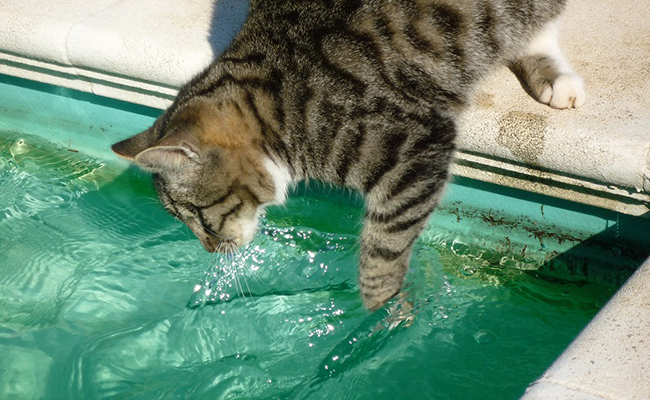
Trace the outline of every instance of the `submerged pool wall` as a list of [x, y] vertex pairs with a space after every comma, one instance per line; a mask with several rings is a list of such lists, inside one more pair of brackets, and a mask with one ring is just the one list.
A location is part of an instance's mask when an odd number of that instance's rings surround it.
[[[439, 212], [451, 228], [459, 218], [472, 219], [477, 240], [494, 240], [505, 249], [522, 254], [519, 259], [507, 260], [544, 272], [544, 268], [568, 271], [568, 278], [595, 276], [609, 264], [621, 269], [623, 276], [639, 266], [647, 253], [648, 225], [637, 217], [647, 218], [650, 187], [650, 84], [646, 70], [650, 49], [642, 40], [650, 22], [643, 2], [622, 3], [611, 0], [599, 0], [596, 4], [580, 0], [569, 2], [561, 43], [576, 70], [585, 77], [588, 99], [582, 110], [556, 111], [531, 101], [505, 68], [489, 79], [477, 94], [475, 103], [464, 121], [454, 173], [457, 179]], [[39, 126], [49, 126], [43, 136], [72, 151], [82, 151], [126, 168], [127, 164], [110, 157], [106, 145], [145, 129], [172, 100], [179, 86], [203, 67], [226, 46], [246, 16], [247, 2], [220, 0], [212, 4], [162, 5], [149, 0], [135, 4], [111, 0], [89, 3], [71, 0], [28, 8], [23, 1], [11, 0], [0, 5], [7, 22], [0, 27], [0, 73], [27, 80], [3, 77], [0, 92], [0, 128], [29, 133]], [[650, 373], [645, 360], [650, 359], [650, 344], [637, 340], [650, 334], [650, 306], [645, 299], [650, 289], [647, 264], [643, 267], [524, 398], [552, 398], [648, 398]], [[454, 195], [477, 189], [499, 198], [502, 208], [485, 208], [480, 197], [467, 210], [454, 207]], [[604, 261], [598, 265], [564, 265], [562, 256], [568, 252], [596, 254]], [[76, 110], [70, 98], [84, 102], [84, 106]]]

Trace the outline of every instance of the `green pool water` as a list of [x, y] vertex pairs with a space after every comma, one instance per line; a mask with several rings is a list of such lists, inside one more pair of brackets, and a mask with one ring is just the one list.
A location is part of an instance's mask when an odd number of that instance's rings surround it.
[[48, 86], [3, 77], [0, 86], [0, 399], [517, 399], [573, 339], [646, 256], [647, 221], [468, 180], [456, 179], [414, 250], [405, 290], [415, 309], [397, 315], [395, 302], [372, 315], [363, 308], [356, 284], [357, 244], [363, 203], [356, 194], [314, 183], [294, 188], [286, 206], [269, 208], [261, 221], [259, 235], [235, 259], [227, 260], [207, 253], [184, 225], [167, 215], [158, 203], [148, 176], [121, 163], [108, 152], [108, 145], [149, 125], [159, 112]]

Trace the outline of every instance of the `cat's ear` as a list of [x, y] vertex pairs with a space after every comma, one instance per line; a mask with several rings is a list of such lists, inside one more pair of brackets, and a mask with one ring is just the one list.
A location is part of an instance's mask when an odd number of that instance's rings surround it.
[[154, 143], [153, 130], [150, 128], [132, 137], [112, 145], [111, 148], [116, 154], [122, 158], [133, 162], [136, 156], [148, 148]]
[[177, 130], [156, 143], [150, 146], [135, 156], [134, 162], [140, 167], [146, 170], [159, 173], [175, 171], [183, 168], [197, 165], [200, 161], [200, 156], [198, 150], [198, 145], [194, 136], [187, 130]]
[[199, 163], [199, 154], [189, 143], [183, 142], [173, 144], [169, 144], [161, 143], [153, 146], [136, 155], [135, 162], [138, 166], [146, 170], [159, 173], [176, 171]]
[[128, 139], [113, 145], [112, 149], [117, 155], [134, 163], [143, 169], [153, 172], [159, 173], [177, 170], [181, 168], [195, 164], [199, 162], [199, 154], [196, 150], [192, 136], [184, 131], [178, 131], [156, 142], [151, 128]]

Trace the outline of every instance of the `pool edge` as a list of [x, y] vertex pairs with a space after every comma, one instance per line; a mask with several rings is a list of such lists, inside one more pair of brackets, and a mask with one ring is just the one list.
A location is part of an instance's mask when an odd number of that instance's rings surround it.
[[[456, 175], [544, 194], [637, 216], [650, 216], [650, 142], [646, 127], [650, 117], [650, 98], [645, 95], [650, 84], [640, 67], [650, 54], [650, 48], [635, 40], [629, 47], [613, 45], [619, 39], [632, 37], [645, 26], [645, 10], [640, 2], [624, 6], [641, 8], [622, 13], [621, 5], [613, 0], [598, 0], [604, 14], [585, 0], [569, 1], [565, 17], [561, 45], [579, 73], [585, 77], [588, 100], [580, 110], [554, 110], [529, 98], [506, 67], [500, 69], [479, 88], [473, 106], [460, 123], [459, 150], [452, 172]], [[58, 9], [47, 15], [17, 5], [19, 0], [11, 0], [0, 7], [12, 16], [6, 27], [0, 27], [0, 73], [31, 79], [161, 109], [166, 108], [172, 101], [180, 85], [205, 68], [228, 43], [243, 21], [247, 10], [245, 2], [227, 4], [221, 0], [178, 7], [171, 3], [152, 10], [148, 1], [136, 4], [121, 1], [105, 0], [106, 4], [75, 8], [75, 16]], [[623, 57], [629, 67], [623, 72], [600, 67], [606, 60], [616, 66]], [[48, 34], [29, 31], [30, 19], [39, 20]], [[594, 32], [609, 31], [613, 36], [604, 44]], [[515, 123], [526, 131], [524, 136], [507, 132]], [[594, 48], [601, 48], [601, 63], [594, 62]], [[130, 22], [114, 22], [123, 14]], [[507, 137], [519, 137], [519, 141], [509, 141]], [[631, 16], [625, 21], [621, 20], [623, 14]]]
[[550, 399], [565, 400], [575, 399], [594, 400], [644, 400], [650, 396], [650, 321], [650, 300], [646, 297], [650, 290], [650, 259], [648, 259], [623, 286], [545, 373], [536, 381], [530, 385], [521, 400], [546, 400]]

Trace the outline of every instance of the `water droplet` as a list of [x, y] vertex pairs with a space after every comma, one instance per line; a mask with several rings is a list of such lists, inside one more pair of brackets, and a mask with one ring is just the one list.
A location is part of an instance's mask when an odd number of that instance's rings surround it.
[[478, 344], [484, 345], [491, 344], [497, 342], [497, 338], [492, 332], [485, 330], [480, 330], [474, 334], [474, 338]]

